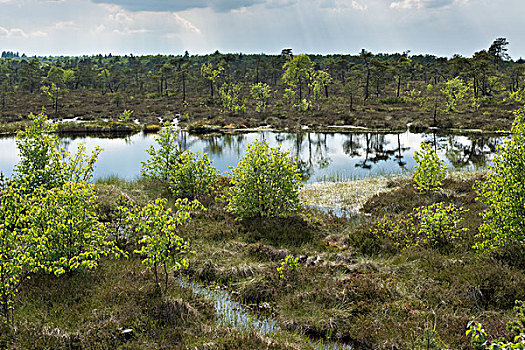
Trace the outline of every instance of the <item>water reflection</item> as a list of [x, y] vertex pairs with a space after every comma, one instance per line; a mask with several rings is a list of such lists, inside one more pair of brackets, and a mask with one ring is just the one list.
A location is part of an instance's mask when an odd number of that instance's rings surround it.
[[[350, 133], [314, 133], [310, 132], [292, 133], [262, 131], [244, 134], [207, 135], [203, 136], [190, 135], [185, 132], [180, 132], [179, 141], [183, 148], [208, 153], [217, 168], [223, 173], [227, 173], [230, 167], [236, 165], [239, 158], [244, 155], [247, 145], [257, 139], [264, 139], [272, 146], [278, 146], [287, 150], [299, 160], [299, 169], [304, 179], [311, 183], [336, 176], [340, 178], [358, 178], [388, 173], [398, 173], [412, 170], [415, 165], [413, 157], [414, 151], [419, 150], [421, 142], [430, 142], [435, 148], [439, 156], [449, 167], [457, 169], [484, 167], [490, 162], [498, 144], [502, 142], [502, 137], [417, 134], [408, 132], [397, 134]], [[147, 157], [146, 149], [155, 143], [153, 134], [138, 134], [121, 138], [81, 137], [63, 137], [60, 144], [71, 152], [75, 152], [80, 141], [85, 142], [88, 150], [92, 150], [97, 145], [104, 149], [99, 158], [95, 172], [95, 178], [116, 175], [128, 179], [137, 178], [140, 173], [141, 161], [145, 161]], [[14, 137], [0, 139], [0, 170], [9, 176], [18, 159]]]

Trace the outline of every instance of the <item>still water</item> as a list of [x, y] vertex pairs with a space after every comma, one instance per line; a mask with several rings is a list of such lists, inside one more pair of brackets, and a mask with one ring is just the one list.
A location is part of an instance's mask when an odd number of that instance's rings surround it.
[[[301, 171], [307, 182], [340, 179], [353, 179], [408, 171], [412, 171], [415, 165], [413, 157], [415, 151], [420, 149], [421, 142], [429, 142], [434, 145], [440, 158], [452, 169], [473, 169], [485, 166], [490, 163], [497, 145], [502, 142], [503, 137], [447, 135], [442, 137], [435, 134], [418, 134], [407, 132], [398, 134], [350, 133], [292, 133], [261, 131], [236, 135], [208, 135], [204, 136], [190, 135], [186, 132], [180, 132], [179, 139], [181, 146], [190, 150], [207, 153], [221, 173], [227, 173], [230, 167], [236, 165], [245, 152], [247, 145], [256, 139], [265, 140], [272, 146], [278, 146], [289, 151], [299, 159]], [[141, 162], [149, 158], [145, 150], [155, 143], [153, 134], [137, 134], [123, 138], [81, 137], [61, 137], [61, 145], [73, 153], [80, 142], [84, 142], [89, 152], [97, 145], [103, 148], [98, 160], [94, 175], [96, 179], [114, 175], [130, 180], [140, 177]], [[18, 154], [14, 137], [0, 138], [0, 170], [6, 175], [12, 175], [14, 165], [18, 162]]]

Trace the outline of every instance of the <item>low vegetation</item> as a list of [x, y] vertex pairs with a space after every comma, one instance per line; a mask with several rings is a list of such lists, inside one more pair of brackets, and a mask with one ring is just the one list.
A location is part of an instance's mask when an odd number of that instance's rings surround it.
[[[495, 349], [523, 348], [523, 304], [516, 301], [525, 300], [525, 278], [519, 205], [524, 199], [519, 180], [524, 174], [523, 110], [517, 111], [512, 136], [498, 151], [494, 164], [486, 173], [465, 175], [443, 174], [443, 167], [432, 156], [432, 149], [425, 146], [418, 167], [425, 176], [383, 178], [383, 192], [359, 195], [360, 203], [352, 214], [340, 217], [303, 206], [300, 201], [301, 184], [294, 159], [290, 155], [261, 141], [253, 143], [229, 179], [216, 175], [206, 157], [187, 153], [179, 148], [170, 126], [163, 129], [143, 166], [144, 179], [129, 182], [114, 178], [88, 183], [96, 158], [81, 151], [75, 158], [57, 158], [53, 136], [46, 130], [45, 115], [35, 118], [27, 133], [19, 133], [19, 144], [27, 150], [12, 179], [0, 181], [0, 264], [2, 324], [0, 328], [0, 347], [12, 349], [133, 348], [244, 349], [316, 349], [321, 340], [335, 346], [345, 344], [357, 349]], [[195, 293], [196, 284], [225, 291], [253, 317], [265, 317], [275, 322], [277, 328], [264, 332], [226, 322], [206, 293]], [[506, 193], [512, 194], [516, 206], [506, 205]], [[209, 182], [204, 192], [194, 185]]]

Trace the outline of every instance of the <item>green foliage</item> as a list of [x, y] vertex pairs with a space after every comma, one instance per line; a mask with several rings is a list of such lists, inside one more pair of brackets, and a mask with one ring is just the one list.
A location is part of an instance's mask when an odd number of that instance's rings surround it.
[[205, 152], [202, 156], [198, 153], [194, 153], [188, 149], [179, 156], [177, 164], [173, 169], [170, 175], [170, 189], [175, 196], [193, 199], [209, 194], [213, 193], [217, 184], [219, 172], [212, 164], [212, 163]]
[[154, 203], [150, 203], [141, 209], [130, 212], [132, 219], [136, 224], [135, 229], [137, 233], [142, 234], [142, 238], [139, 241], [142, 247], [134, 252], [143, 255], [142, 263], [149, 268], [154, 270], [155, 277], [155, 281], [158, 285], [158, 274], [157, 270], [158, 266], [163, 265], [167, 284], [167, 273], [169, 268], [175, 271], [188, 266], [188, 261], [186, 257], [190, 252], [190, 247], [189, 243], [177, 235], [178, 227], [187, 224], [191, 221], [190, 212], [197, 210], [204, 210], [204, 207], [197, 201], [190, 202], [186, 199], [177, 199], [173, 206], [174, 210], [167, 208], [167, 199], [157, 199]]
[[129, 110], [125, 109], [118, 117], [119, 120], [122, 121], [128, 121], [133, 113], [133, 110]]
[[494, 249], [516, 244], [521, 246], [525, 237], [525, 116], [525, 112], [523, 108], [515, 112], [516, 117], [512, 129], [511, 137], [502, 144], [497, 150], [493, 162], [483, 180], [477, 182], [475, 186], [478, 195], [477, 199], [488, 206], [487, 210], [482, 213], [483, 222], [479, 229], [478, 237], [483, 241], [475, 246], [481, 250]]
[[242, 84], [224, 83], [219, 90], [219, 95], [222, 102], [223, 108], [227, 111], [238, 113], [241, 113], [245, 111], [245, 106], [244, 102], [240, 97], [240, 93], [242, 88]]
[[507, 324], [507, 329], [515, 334], [514, 338], [511, 342], [501, 338], [496, 342], [489, 342], [487, 333], [479, 322], [470, 321], [467, 326], [466, 336], [470, 338], [471, 344], [474, 350], [510, 350], [514, 349], [525, 350], [525, 302], [521, 301], [516, 301], [516, 305], [514, 309], [515, 313], [515, 319]]
[[445, 94], [446, 100], [446, 105], [449, 112], [456, 110], [459, 104], [467, 102], [468, 98], [468, 93], [470, 89], [469, 85], [464, 83], [462, 79], [458, 77], [456, 77], [443, 83], [441, 89], [441, 93]]
[[177, 131], [171, 124], [166, 124], [155, 138], [158, 145], [158, 150], [152, 145], [145, 151], [151, 156], [146, 162], [142, 162], [141, 175], [145, 177], [166, 182], [176, 165], [176, 163], [181, 153], [181, 150], [177, 142]]
[[237, 167], [231, 168], [232, 186], [227, 195], [229, 202], [226, 209], [240, 218], [259, 216], [264, 217], [288, 216], [296, 213], [300, 207], [299, 194], [302, 183], [297, 168], [297, 161], [289, 155], [288, 151], [282, 151], [277, 147], [271, 149], [266, 141], [260, 142], [256, 140], [253, 144], [248, 145], [246, 155], [239, 162]]
[[49, 99], [53, 106], [56, 115], [58, 113], [59, 105], [59, 100], [62, 99], [64, 94], [67, 90], [66, 90], [62, 88], [58, 85], [52, 82], [50, 86], [46, 85], [42, 86], [41, 89], [42, 94], [44, 94]]
[[91, 155], [87, 155], [83, 143], [78, 148], [77, 153], [73, 156], [66, 150], [60, 147], [60, 142], [56, 136], [51, 133], [55, 130], [56, 126], [50, 123], [45, 114], [42, 112], [37, 115], [30, 114], [28, 117], [31, 121], [30, 125], [24, 130], [17, 133], [16, 140], [17, 145], [20, 155], [20, 161], [15, 167], [15, 179], [19, 180], [23, 178], [28, 181], [28, 186], [31, 190], [42, 185], [47, 188], [58, 187], [69, 181], [78, 182], [87, 181], [91, 179], [98, 156], [101, 151], [100, 147], [96, 147]]
[[295, 96], [296, 92], [292, 89], [288, 88], [286, 88], [283, 97], [289, 102], [287, 103], [292, 103], [292, 102], [295, 98]]
[[29, 235], [38, 247], [33, 254], [37, 269], [57, 275], [76, 270], [83, 269], [87, 270], [96, 268], [101, 257], [114, 253], [119, 257], [120, 251], [115, 247], [114, 242], [106, 239], [106, 226], [99, 221], [96, 212], [96, 198], [93, 185], [84, 183], [67, 182], [60, 187], [50, 189], [38, 188], [30, 200], [27, 215], [29, 221], [27, 230]]
[[251, 88], [251, 93], [252, 97], [256, 100], [256, 112], [263, 112], [266, 110], [272, 91], [269, 85], [265, 83], [259, 83], [257, 84], [253, 84]]
[[436, 248], [441, 249], [450, 247], [455, 241], [461, 237], [461, 233], [468, 229], [461, 227], [463, 219], [462, 215], [467, 211], [462, 208], [454, 205], [455, 204], [446, 205], [442, 202], [420, 207], [414, 209], [413, 213], [407, 215], [399, 220], [394, 221], [386, 218], [379, 222], [376, 227], [372, 228], [371, 232], [377, 235], [387, 237], [393, 241], [396, 246], [401, 248], [417, 246]]
[[0, 286], [0, 305], [5, 321], [10, 322], [10, 312], [13, 307], [15, 297], [18, 291], [18, 287], [25, 274], [32, 268], [34, 264], [31, 258], [31, 251], [34, 246], [28, 237], [27, 233], [24, 229], [26, 216], [24, 215], [27, 208], [27, 196], [23, 185], [6, 180], [0, 172]]
[[415, 182], [414, 187], [421, 192], [429, 192], [431, 191], [438, 192], [442, 190], [441, 186], [446, 174], [447, 167], [445, 166], [443, 161], [439, 159], [435, 151], [429, 143], [421, 143], [421, 150], [414, 153], [414, 159], [418, 164], [415, 169], [414, 174], [414, 180]]
[[297, 269], [298, 262], [298, 258], [292, 255], [287, 255], [286, 257], [281, 263], [279, 267], [277, 267], [277, 271], [280, 279], [285, 279]]

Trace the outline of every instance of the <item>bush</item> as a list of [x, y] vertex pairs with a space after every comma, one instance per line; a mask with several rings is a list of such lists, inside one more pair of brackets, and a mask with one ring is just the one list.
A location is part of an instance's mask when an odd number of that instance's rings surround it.
[[489, 342], [487, 334], [480, 323], [472, 321], [467, 325], [468, 329], [465, 334], [470, 337], [473, 349], [478, 350], [505, 350], [518, 349], [522, 350], [525, 349], [525, 302], [521, 301], [516, 301], [516, 305], [514, 309], [515, 314], [515, 319], [507, 324], [507, 329], [515, 334], [513, 341], [508, 341], [501, 338], [496, 342]]
[[467, 211], [462, 208], [459, 208], [453, 204], [446, 205], [442, 202], [426, 206], [415, 208], [414, 212], [397, 221], [393, 221], [389, 219], [384, 219], [371, 231], [375, 234], [386, 237], [392, 240], [397, 247], [403, 247], [421, 246], [441, 249], [450, 247], [460, 236], [460, 234], [468, 229], [460, 227], [463, 219], [462, 215]]
[[176, 166], [173, 169], [170, 176], [170, 189], [175, 196], [193, 199], [209, 194], [213, 193], [217, 185], [219, 172], [211, 163], [206, 153], [201, 156], [197, 153], [187, 150], [180, 155]]
[[82, 269], [87, 270], [96, 268], [101, 257], [114, 253], [118, 256], [122, 253], [115, 245], [113, 241], [107, 240], [106, 227], [103, 223], [99, 222], [96, 213], [96, 197], [92, 184], [67, 182], [63, 186], [51, 189], [39, 188], [28, 204], [29, 208], [27, 212], [28, 234], [37, 248], [33, 257], [38, 270], [59, 275], [70, 271]]
[[415, 188], [421, 192], [427, 192], [431, 191], [438, 192], [442, 190], [441, 186], [446, 174], [447, 167], [444, 165], [443, 161], [439, 159], [434, 149], [427, 143], [421, 143], [421, 150], [414, 153], [414, 158], [418, 164], [414, 172]]
[[227, 195], [229, 202], [226, 208], [239, 218], [252, 217], [268, 217], [289, 216], [295, 214], [300, 207], [299, 196], [299, 190], [303, 186], [297, 170], [297, 161], [290, 156], [288, 152], [282, 151], [277, 147], [271, 149], [266, 141], [260, 142], [256, 140], [253, 144], [248, 145], [247, 152], [244, 158], [240, 160], [237, 167], [231, 168], [232, 186]]
[[158, 267], [162, 264], [165, 274], [165, 286], [167, 289], [168, 269], [170, 268], [175, 271], [188, 266], [188, 261], [185, 256], [190, 253], [190, 247], [189, 243], [177, 235], [179, 226], [187, 224], [191, 221], [190, 212], [196, 210], [200, 210], [204, 209], [201, 204], [197, 201], [190, 202], [186, 199], [178, 199], [174, 204], [175, 211], [167, 207], [167, 199], [157, 199], [154, 203], [150, 203], [141, 209], [129, 210], [128, 214], [135, 227], [135, 232], [143, 234], [138, 244], [141, 244], [141, 249], [134, 251], [143, 257], [142, 263], [148, 268], [153, 269], [155, 277], [155, 283], [159, 284], [158, 273]]
[[94, 167], [101, 149], [97, 146], [90, 156], [87, 155], [83, 144], [80, 145], [76, 154], [72, 156], [65, 149], [60, 147], [60, 141], [53, 133], [57, 127], [50, 123], [43, 111], [37, 115], [30, 114], [29, 117], [31, 124], [24, 130], [17, 133], [16, 139], [17, 147], [20, 153], [20, 161], [15, 167], [15, 180], [25, 179], [29, 188], [34, 189], [38, 187], [43, 186], [48, 189], [61, 186], [67, 182], [81, 182], [90, 180], [94, 171]]
[[176, 162], [181, 152], [181, 150], [177, 142], [177, 133], [174, 127], [170, 124], [166, 124], [155, 138], [155, 140], [158, 144], [158, 149], [151, 145], [146, 151], [151, 157], [145, 162], [142, 162], [141, 175], [145, 177], [162, 181], [168, 181], [170, 175], [176, 165]]
[[484, 250], [500, 248], [517, 244], [522, 245], [525, 238], [525, 108], [515, 112], [516, 116], [512, 129], [512, 136], [497, 149], [493, 162], [483, 180], [479, 181], [474, 185], [478, 195], [477, 199], [489, 207], [483, 214], [483, 222], [480, 227], [478, 237], [482, 241], [476, 245], [477, 249]]

